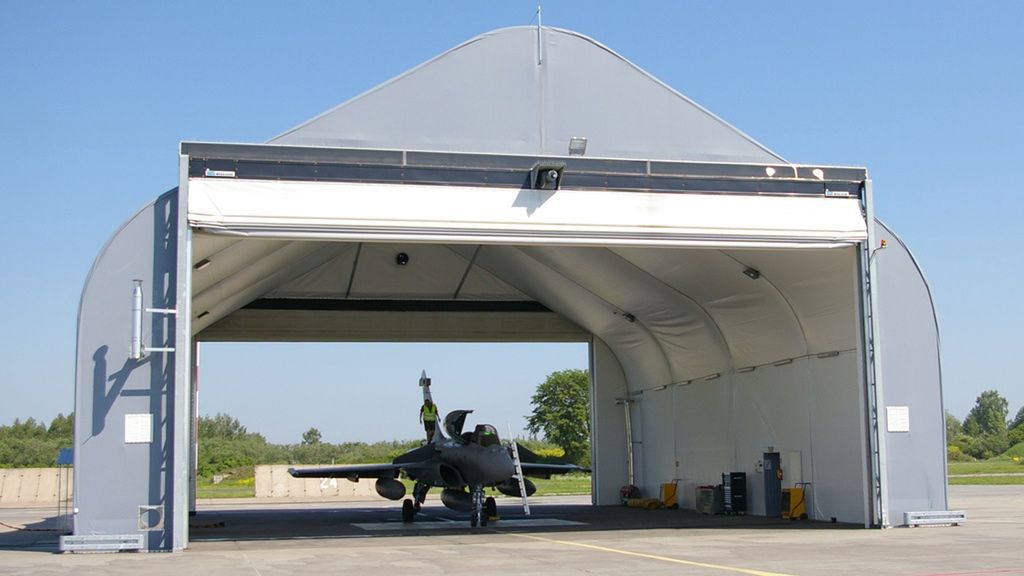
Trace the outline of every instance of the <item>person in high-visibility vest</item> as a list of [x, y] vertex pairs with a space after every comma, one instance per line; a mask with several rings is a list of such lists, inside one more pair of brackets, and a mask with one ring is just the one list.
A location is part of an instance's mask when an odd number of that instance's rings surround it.
[[438, 409], [428, 397], [420, 409], [419, 420], [424, 426], [428, 443], [432, 442], [436, 427], [438, 416]]

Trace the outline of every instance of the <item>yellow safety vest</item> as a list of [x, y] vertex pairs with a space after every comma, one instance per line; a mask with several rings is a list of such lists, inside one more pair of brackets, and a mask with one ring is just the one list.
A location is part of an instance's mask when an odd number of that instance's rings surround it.
[[426, 404], [421, 407], [421, 413], [425, 422], [432, 422], [437, 420], [437, 414], [438, 414], [436, 405], [432, 405], [428, 407]]

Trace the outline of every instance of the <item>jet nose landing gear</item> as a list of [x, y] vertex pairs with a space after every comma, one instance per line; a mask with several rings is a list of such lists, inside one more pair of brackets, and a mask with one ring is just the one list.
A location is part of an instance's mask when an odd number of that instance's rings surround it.
[[[473, 487], [472, 491], [473, 509], [470, 523], [472, 527], [477, 527], [478, 525], [482, 527], [486, 526], [489, 518], [489, 516], [483, 493], [483, 486], [479, 487]], [[494, 501], [491, 497], [486, 500]]]

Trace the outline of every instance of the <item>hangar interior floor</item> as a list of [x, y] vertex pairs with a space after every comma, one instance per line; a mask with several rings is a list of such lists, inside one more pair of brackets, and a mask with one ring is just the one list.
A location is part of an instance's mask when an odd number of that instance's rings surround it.
[[241, 505], [233, 502], [201, 505], [190, 523], [190, 539], [193, 544], [222, 541], [275, 540], [454, 535], [501, 532], [545, 532], [666, 529], [843, 529], [860, 527], [855, 525], [828, 522], [802, 521], [754, 516], [703, 515], [690, 510], [668, 509], [651, 510], [621, 506], [591, 506], [590, 496], [531, 498], [531, 515], [527, 517], [517, 499], [498, 499], [498, 520], [492, 520], [486, 527], [470, 528], [469, 515], [450, 510], [429, 499], [414, 523], [403, 523], [400, 519], [400, 504], [388, 502], [307, 502], [264, 504], [250, 501]]

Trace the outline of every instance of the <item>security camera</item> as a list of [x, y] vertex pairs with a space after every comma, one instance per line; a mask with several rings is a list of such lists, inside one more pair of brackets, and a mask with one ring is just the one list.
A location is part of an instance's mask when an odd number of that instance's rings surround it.
[[549, 163], [545, 163], [539, 162], [532, 167], [530, 181], [533, 189], [552, 190], [557, 190], [560, 186], [561, 179], [566, 166], [565, 162]]
[[396, 256], [395, 260], [397, 265], [404, 266], [408, 264], [410, 259], [408, 254], [403, 252], [399, 252]]

